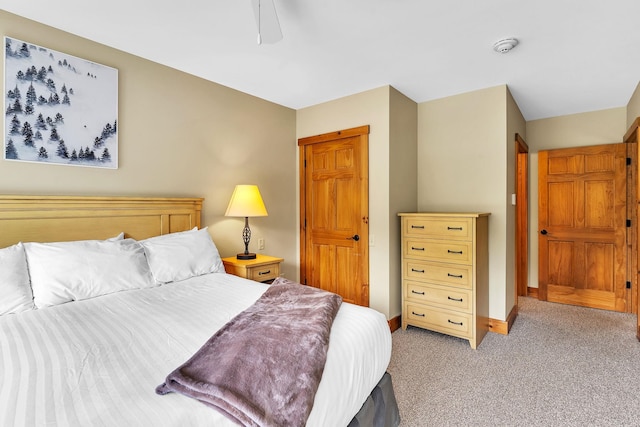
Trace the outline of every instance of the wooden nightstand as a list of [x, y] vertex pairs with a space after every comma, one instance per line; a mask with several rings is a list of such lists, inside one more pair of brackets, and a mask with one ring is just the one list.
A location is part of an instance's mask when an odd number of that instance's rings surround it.
[[285, 259], [258, 254], [256, 259], [248, 260], [238, 260], [235, 256], [222, 259], [226, 272], [237, 276], [261, 282], [270, 283], [280, 275], [280, 265]]

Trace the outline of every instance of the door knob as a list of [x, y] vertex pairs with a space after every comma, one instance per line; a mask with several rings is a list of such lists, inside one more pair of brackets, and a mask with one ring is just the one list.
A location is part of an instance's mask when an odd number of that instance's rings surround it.
[[351, 237], [347, 237], [347, 239], [354, 240], [354, 241], [358, 241], [360, 240], [360, 236], [356, 234], [355, 235]]
[[547, 235], [548, 233], [549, 232], [545, 229], [544, 229], [539, 232], [543, 235]]

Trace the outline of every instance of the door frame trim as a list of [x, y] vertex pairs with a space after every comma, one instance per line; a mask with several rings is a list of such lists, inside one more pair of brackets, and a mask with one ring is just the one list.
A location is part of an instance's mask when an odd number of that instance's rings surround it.
[[528, 263], [529, 253], [528, 247], [529, 243], [529, 223], [528, 219], [529, 203], [529, 181], [528, 177], [529, 171], [529, 163], [528, 159], [529, 149], [527, 144], [517, 132], [515, 138], [516, 166], [516, 205], [515, 209], [516, 215], [515, 247], [516, 267], [516, 280], [515, 305], [517, 306], [518, 296], [528, 296], [529, 267]]
[[[368, 134], [370, 133], [370, 125], [366, 125], [343, 130], [301, 138], [298, 139], [298, 146], [301, 146], [335, 140]], [[305, 160], [302, 156], [301, 161]]]
[[632, 226], [630, 231], [629, 260], [629, 269], [632, 276], [628, 278], [632, 287], [631, 291], [632, 311], [637, 317], [637, 326], [636, 337], [640, 342], [640, 298], [638, 287], [640, 285], [639, 274], [640, 255], [638, 247], [640, 238], [639, 234], [640, 228], [638, 221], [640, 221], [640, 209], [638, 209], [638, 203], [640, 200], [640, 184], [638, 181], [638, 147], [640, 144], [640, 117], [636, 117], [622, 139], [624, 143], [629, 144], [628, 157], [631, 158], [631, 164], [629, 168], [627, 177], [628, 199], [628, 217], [631, 221]]

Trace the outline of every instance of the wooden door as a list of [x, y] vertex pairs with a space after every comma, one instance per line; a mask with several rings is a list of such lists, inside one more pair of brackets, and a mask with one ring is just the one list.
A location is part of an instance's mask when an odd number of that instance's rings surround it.
[[301, 190], [301, 279], [302, 283], [337, 293], [342, 296], [344, 301], [365, 306], [369, 306], [368, 215], [368, 126], [299, 139], [300, 152]]
[[626, 280], [626, 144], [610, 144], [539, 152], [539, 299], [549, 301], [619, 311], [631, 311], [627, 298]]

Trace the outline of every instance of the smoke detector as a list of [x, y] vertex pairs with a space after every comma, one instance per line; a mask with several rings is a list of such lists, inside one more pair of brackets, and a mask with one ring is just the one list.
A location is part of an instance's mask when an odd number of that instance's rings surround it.
[[505, 38], [507, 39], [502, 39], [494, 43], [493, 48], [496, 52], [503, 53], [507, 53], [513, 49], [518, 43], [518, 40], [514, 38]]

